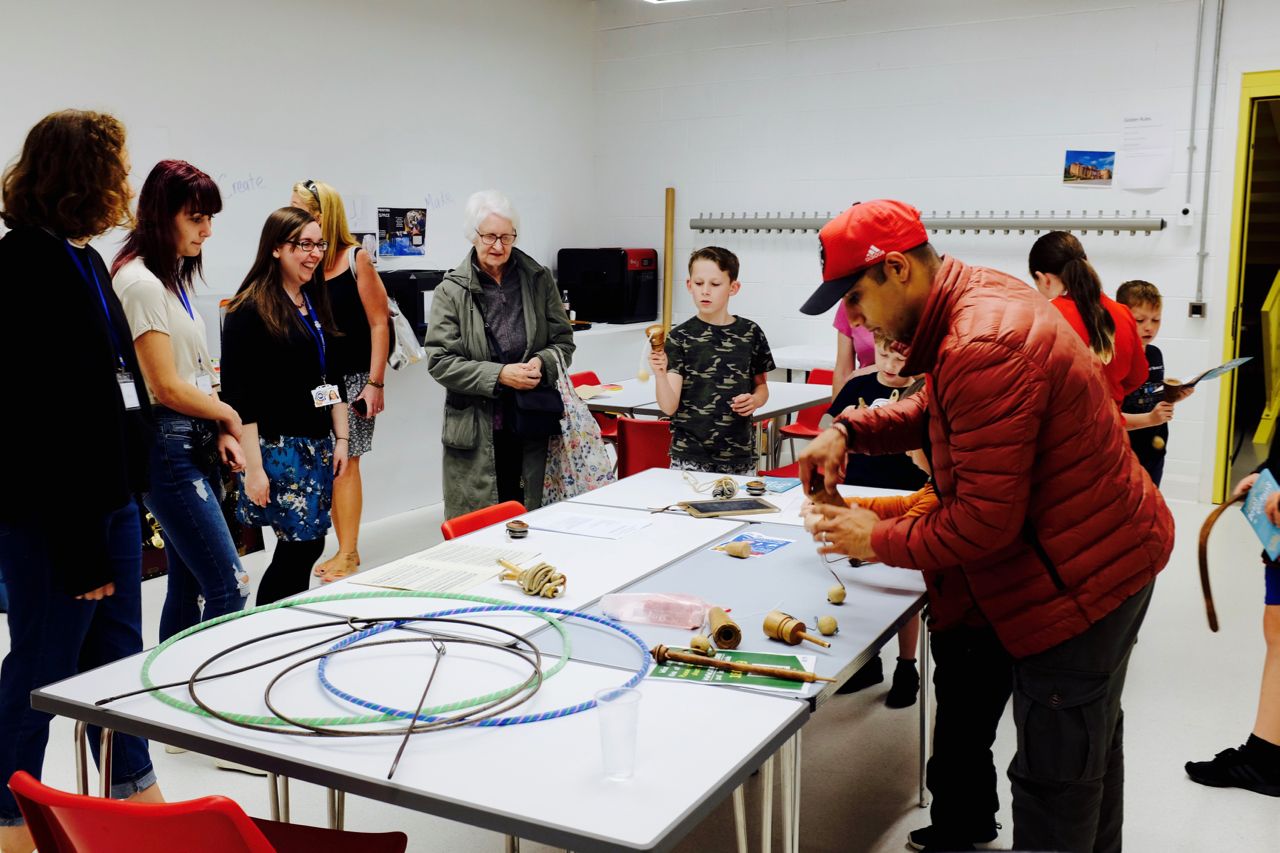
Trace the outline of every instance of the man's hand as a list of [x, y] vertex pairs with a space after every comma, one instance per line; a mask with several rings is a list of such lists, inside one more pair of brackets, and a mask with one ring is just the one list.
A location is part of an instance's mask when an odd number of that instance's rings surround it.
[[822, 543], [819, 554], [838, 554], [866, 561], [874, 561], [878, 559], [870, 545], [872, 531], [879, 519], [875, 513], [860, 507], [849, 507], [843, 508], [827, 505], [815, 504], [811, 511], [811, 517], [816, 516], [811, 532], [816, 542]]
[[798, 457], [798, 475], [803, 485], [809, 483], [813, 472], [820, 468], [824, 473], [824, 482], [828, 491], [834, 491], [836, 486], [843, 483], [848, 452], [846, 434], [841, 427], [832, 427], [822, 432], [805, 447]]

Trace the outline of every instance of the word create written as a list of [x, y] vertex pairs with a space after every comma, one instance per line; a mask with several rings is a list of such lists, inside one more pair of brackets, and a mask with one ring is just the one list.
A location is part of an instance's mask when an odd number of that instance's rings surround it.
[[226, 173], [220, 173], [217, 179], [220, 189], [225, 197], [230, 198], [260, 189], [264, 183], [264, 177], [249, 172], [244, 177], [232, 178]]

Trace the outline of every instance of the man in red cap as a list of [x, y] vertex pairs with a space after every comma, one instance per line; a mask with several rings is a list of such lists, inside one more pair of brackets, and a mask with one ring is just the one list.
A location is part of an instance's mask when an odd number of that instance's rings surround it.
[[[926, 391], [893, 405], [845, 414], [807, 447], [799, 459], [802, 482], [820, 468], [829, 489], [841, 482], [847, 453], [897, 453], [923, 447], [930, 458], [940, 506], [919, 518], [882, 520], [866, 509], [823, 507], [813, 533], [829, 552], [923, 571], [929, 596], [931, 627], [940, 639], [957, 630], [965, 637], [967, 680], [960, 699], [939, 689], [939, 705], [958, 702], [1000, 715], [1011, 665], [1018, 749], [1011, 766], [1015, 850], [1118, 851], [1121, 845], [1123, 768], [1121, 697], [1129, 656], [1150, 599], [1153, 579], [1167, 561], [1174, 541], [1170, 510], [1132, 453], [1096, 358], [1046, 299], [1013, 276], [936, 255], [915, 207], [892, 200], [856, 204], [821, 229], [824, 281], [801, 310], [819, 315], [841, 301], [852, 322], [884, 333], [908, 354], [902, 373], [926, 375]], [[945, 839], [947, 845], [988, 839]]]

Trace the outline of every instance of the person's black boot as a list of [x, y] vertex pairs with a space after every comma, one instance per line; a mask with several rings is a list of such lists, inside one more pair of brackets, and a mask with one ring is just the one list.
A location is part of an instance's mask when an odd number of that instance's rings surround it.
[[1251, 735], [1248, 741], [1240, 748], [1231, 748], [1218, 753], [1211, 761], [1187, 762], [1184, 767], [1187, 774], [1194, 782], [1215, 787], [1238, 787], [1269, 796], [1280, 797], [1280, 747]]
[[977, 849], [974, 845], [992, 842], [997, 838], [1000, 824], [996, 823], [983, 830], [974, 832], [966, 832], [950, 831], [936, 825], [932, 825], [911, 831], [908, 835], [908, 847], [927, 853], [942, 853], [942, 851], [968, 851]]
[[920, 685], [919, 675], [916, 668], [916, 661], [899, 658], [895, 669], [891, 688], [886, 697], [885, 703], [888, 708], [904, 708], [912, 706], [916, 703]]
[[879, 655], [872, 658], [845, 683], [836, 690], [837, 694], [843, 695], [853, 693], [882, 682], [884, 678], [883, 666]]

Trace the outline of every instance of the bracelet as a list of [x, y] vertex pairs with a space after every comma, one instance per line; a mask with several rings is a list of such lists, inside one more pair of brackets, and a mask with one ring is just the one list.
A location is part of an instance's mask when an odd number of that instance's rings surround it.
[[368, 385], [378, 389], [384, 389], [384, 383], [378, 382], [370, 379], [365, 383]]
[[340, 436], [342, 437], [335, 437], [335, 441], [340, 440], [348, 440], [349, 442], [349, 438], [345, 436]]

